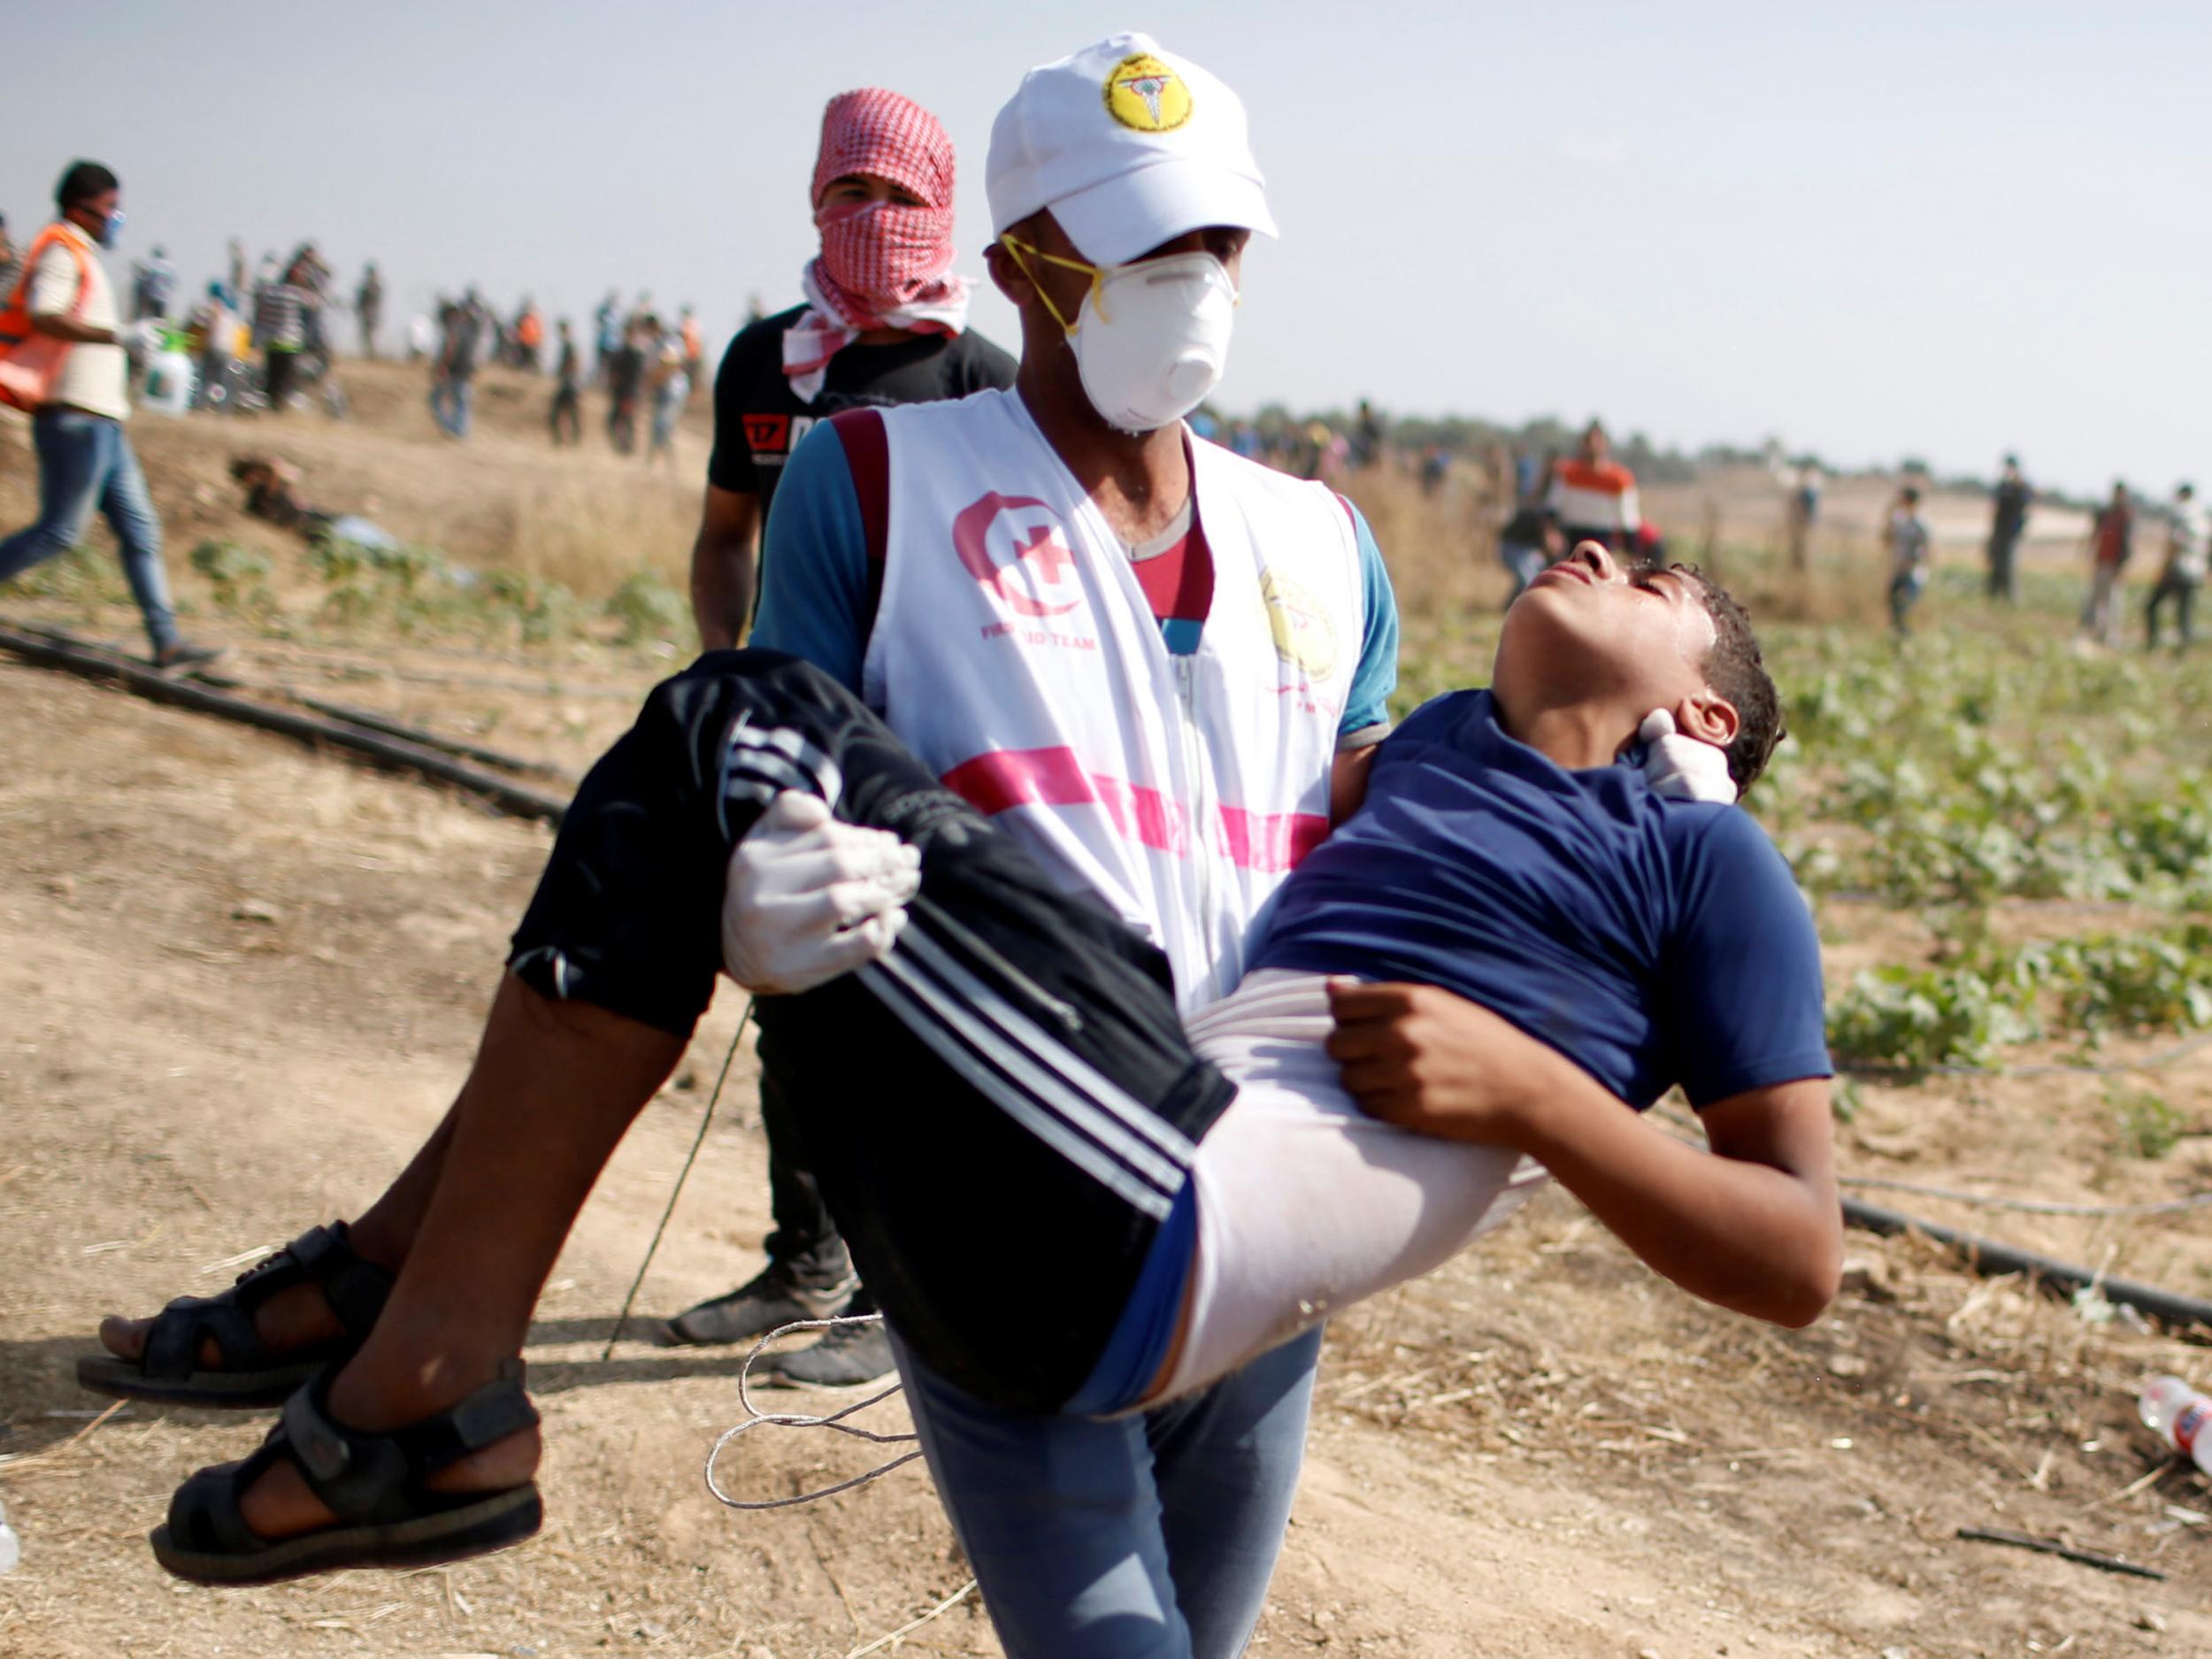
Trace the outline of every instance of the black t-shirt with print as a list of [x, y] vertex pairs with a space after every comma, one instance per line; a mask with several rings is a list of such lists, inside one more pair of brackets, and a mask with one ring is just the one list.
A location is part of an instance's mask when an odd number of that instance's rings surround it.
[[782, 368], [782, 336], [805, 311], [803, 305], [750, 324], [733, 340], [722, 361], [715, 384], [715, 440], [707, 473], [710, 484], [726, 490], [757, 494], [764, 518], [790, 450], [814, 424], [844, 410], [956, 399], [982, 389], [1010, 387], [1017, 362], [1002, 349], [972, 330], [956, 336], [927, 334], [882, 345], [851, 344], [833, 355], [819, 396], [810, 405], [796, 397]]

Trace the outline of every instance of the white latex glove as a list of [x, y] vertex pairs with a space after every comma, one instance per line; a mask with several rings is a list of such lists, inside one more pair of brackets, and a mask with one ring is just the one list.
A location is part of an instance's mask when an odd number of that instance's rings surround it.
[[1639, 727], [1638, 739], [1647, 746], [1643, 773], [1654, 793], [1669, 797], [1717, 803], [1732, 803], [1739, 795], [1730, 773], [1725, 751], [1716, 745], [1678, 733], [1671, 711], [1661, 708], [1648, 714]]
[[890, 833], [841, 823], [818, 796], [789, 790], [780, 792], [732, 852], [720, 924], [725, 967], [733, 979], [751, 992], [787, 994], [808, 990], [882, 956], [908, 920], [904, 905], [920, 888], [920, 854]]

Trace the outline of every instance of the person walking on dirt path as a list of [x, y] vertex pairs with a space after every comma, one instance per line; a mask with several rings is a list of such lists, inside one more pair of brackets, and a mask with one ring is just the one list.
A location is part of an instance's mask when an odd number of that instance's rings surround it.
[[227, 405], [234, 389], [233, 386], [236, 322], [220, 281], [210, 281], [204, 299], [191, 319], [191, 330], [196, 337], [200, 380], [195, 394], [195, 407], [217, 410]]
[[692, 306], [686, 304], [681, 309], [677, 330], [681, 345], [683, 366], [687, 387], [687, 397], [696, 392], [703, 379], [703, 334]]
[[1629, 468], [1611, 459], [1609, 435], [1601, 422], [1594, 419], [1585, 429], [1577, 455], [1563, 459], [1553, 472], [1547, 503], [1558, 521], [1569, 546], [1594, 540], [1618, 556], [1632, 554], [1641, 521], [1636, 481]]
[[2003, 469], [1992, 497], [1992, 523], [1987, 549], [1987, 596], [2009, 605], [2018, 603], [2017, 557], [2033, 501], [2033, 492], [2023, 473], [2017, 457], [2009, 453], [2004, 457]]
[[646, 461], [649, 467], [664, 459], [672, 473], [675, 468], [674, 434], [679, 419], [689, 397], [689, 383], [684, 367], [681, 337], [672, 332], [662, 335], [646, 380], [650, 407], [650, 429]]
[[2207, 578], [2208, 558], [2212, 557], [2212, 517], [2197, 499], [2192, 483], [2178, 485], [2171, 508], [2165, 565], [2146, 606], [2147, 647], [2154, 651], [2160, 643], [2161, 611], [2169, 601], [2175, 604], [2178, 628], [2177, 653], [2186, 653], [2193, 641], [2192, 622], [2195, 596]]
[[557, 448], [565, 441], [572, 448], [581, 444], [580, 396], [582, 368], [570, 319], [562, 317], [557, 325], [557, 389], [549, 410], [549, 422], [554, 444]]
[[1503, 608], [1508, 610], [1542, 571], [1563, 557], [1569, 550], [1555, 518], [1540, 498], [1523, 502], [1498, 533], [1499, 558], [1513, 583]]
[[476, 310], [467, 303], [449, 303], [442, 308], [441, 337], [433, 365], [430, 405], [434, 419], [449, 437], [465, 442], [471, 429], [473, 377], [482, 346], [481, 325]]
[[162, 246], [155, 246], [149, 256], [134, 271], [133, 321], [166, 320], [174, 295], [176, 271]]
[[[845, 410], [927, 403], [1012, 385], [1014, 359], [966, 326], [967, 283], [951, 272], [956, 255], [952, 209], [956, 156], [935, 117], [895, 92], [869, 89], [842, 94], [826, 106], [809, 196], [820, 237], [818, 253], [801, 274], [806, 303], [751, 323], [728, 346], [715, 382], [713, 447], [690, 574], [693, 610], [704, 649], [737, 645], [751, 619], [762, 534], [788, 457], [812, 426]], [[744, 1340], [795, 1318], [871, 1310], [802, 1149], [791, 1112], [772, 1074], [760, 1079], [760, 1112], [768, 1140], [772, 1229], [764, 1244], [768, 1263], [750, 1282], [679, 1314], [667, 1329], [677, 1342], [714, 1344]], [[878, 1327], [836, 1325], [808, 1348], [774, 1357], [772, 1374], [794, 1382], [865, 1382], [889, 1371], [893, 1356]]]
[[0, 303], [12, 294], [20, 273], [22, 253], [11, 239], [4, 216], [0, 214]]
[[330, 287], [334, 273], [321, 258], [315, 244], [310, 241], [298, 245], [287, 269], [284, 280], [296, 288], [302, 296], [302, 350], [316, 361], [315, 374], [326, 369], [333, 351], [326, 327], [326, 313], [330, 300]]
[[541, 371], [540, 356], [543, 342], [543, 319], [532, 300], [526, 296], [518, 311], [511, 331], [512, 366], [534, 375]]
[[377, 338], [380, 324], [384, 296], [383, 284], [375, 262], [367, 261], [355, 296], [355, 306], [360, 335], [362, 356], [373, 361], [378, 357]]
[[2120, 643], [2121, 610], [2118, 591], [2125, 565], [2131, 557], [2135, 511], [2124, 481], [2116, 481], [2108, 502], [2096, 515], [2090, 537], [2091, 580], [2081, 618], [2081, 638], [2094, 643], [2115, 647]]
[[619, 344], [605, 359], [605, 387], [609, 401], [606, 431], [610, 445], [618, 454], [627, 456], [635, 452], [638, 414], [649, 365], [649, 345], [658, 334], [657, 322], [649, 316], [634, 316], [623, 328]]
[[618, 292], [611, 288], [593, 313], [595, 360], [593, 369], [593, 382], [603, 388], [606, 383], [612, 357], [622, 344], [623, 328]]
[[1910, 634], [1908, 617], [1925, 589], [1932, 557], [1932, 540], [1929, 526], [1919, 511], [1920, 494], [1916, 486], [1901, 487], [1884, 526], [1884, 541], [1890, 557], [1891, 575], [1887, 589], [1887, 603], [1893, 636], [1902, 640]]
[[113, 246], [123, 222], [119, 180], [97, 161], [80, 160], [65, 171], [56, 188], [58, 219], [33, 239], [24, 256], [22, 274], [0, 309], [0, 335], [36, 335], [67, 343], [58, 373], [31, 418], [41, 495], [36, 521], [0, 542], [0, 583], [76, 546], [96, 506], [116, 534], [126, 580], [141, 612], [157, 666], [176, 669], [211, 661], [220, 652], [185, 641], [176, 625], [163, 565], [161, 525], [126, 426], [130, 412], [119, 311], [101, 251]]
[[1809, 460], [1800, 465], [1786, 502], [1785, 518], [1787, 563], [1791, 572], [1801, 574], [1809, 568], [1810, 536], [1818, 517], [1821, 496], [1821, 471], [1816, 464]]
[[1356, 470], [1364, 471], [1379, 465], [1385, 458], [1385, 428], [1383, 421], [1368, 399], [1362, 398], [1359, 402], [1350, 439], [1352, 447], [1351, 464]]
[[280, 415], [288, 410], [296, 383], [298, 360], [306, 345], [308, 293], [294, 280], [296, 265], [257, 286], [251, 339], [262, 354], [264, 393], [269, 412]]

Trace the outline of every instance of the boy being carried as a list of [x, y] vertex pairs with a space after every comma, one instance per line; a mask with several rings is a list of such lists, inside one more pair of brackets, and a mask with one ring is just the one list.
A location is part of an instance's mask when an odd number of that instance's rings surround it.
[[[805, 1079], [806, 1140], [830, 1203], [887, 1311], [926, 1453], [1010, 1654], [1116, 1652], [1164, 1633], [1204, 1654], [1236, 1652], [1251, 1607], [1180, 1606], [1169, 1561], [1222, 1494], [1154, 1488], [1145, 1419], [1113, 1414], [1185, 1397], [1340, 1307], [1428, 1269], [1509, 1214], [1548, 1171], [1661, 1272], [1722, 1306], [1797, 1325], [1832, 1295], [1840, 1261], [1816, 934], [1785, 864], [1746, 814], [1655, 795], [1639, 740], [1711, 754], [1746, 787], [1779, 738], [1778, 705], [1741, 611], [1693, 571], [1630, 571], [1589, 543], [1536, 580], [1507, 617], [1491, 687], [1427, 704], [1377, 751], [1363, 806], [1289, 881], [1245, 984], [1183, 1033], [1161, 955], [1094, 900], [1076, 895], [910, 757], [852, 695], [806, 664], [764, 652], [714, 654], [666, 685], [583, 786], [521, 929], [472, 1073], [445, 1124], [352, 1237], [319, 1228], [277, 1262], [280, 1285], [103, 1327], [113, 1357], [80, 1372], [106, 1391], [208, 1402], [325, 1364], [259, 1455], [188, 1481], [155, 1548], [173, 1572], [218, 1583], [455, 1557], [515, 1540], [538, 1525], [537, 1438], [517, 1362], [533, 1301], [592, 1181], [626, 1125], [676, 1064], [722, 964], [761, 991], [764, 1056]], [[1713, 1156], [1637, 1115], [1678, 1081], [1701, 1114]], [[969, 1271], [982, 1225], [1031, 1243], [988, 1286]], [[1249, 1433], [1302, 1434], [1302, 1402], [1287, 1400]], [[1002, 1315], [1009, 1294], [1036, 1313], [1014, 1329]], [[1263, 1576], [1280, 1538], [1248, 1540]]]

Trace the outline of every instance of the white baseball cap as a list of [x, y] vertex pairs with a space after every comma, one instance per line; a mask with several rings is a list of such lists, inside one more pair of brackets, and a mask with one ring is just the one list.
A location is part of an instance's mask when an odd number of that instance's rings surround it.
[[1245, 107], [1217, 78], [1141, 34], [1123, 33], [1030, 72], [995, 120], [987, 164], [987, 186], [995, 235], [1046, 207], [1085, 257], [1102, 265], [1124, 264], [1193, 229], [1229, 225], [1271, 236], [1279, 233], [1264, 199], [1263, 180], [1249, 149]]

